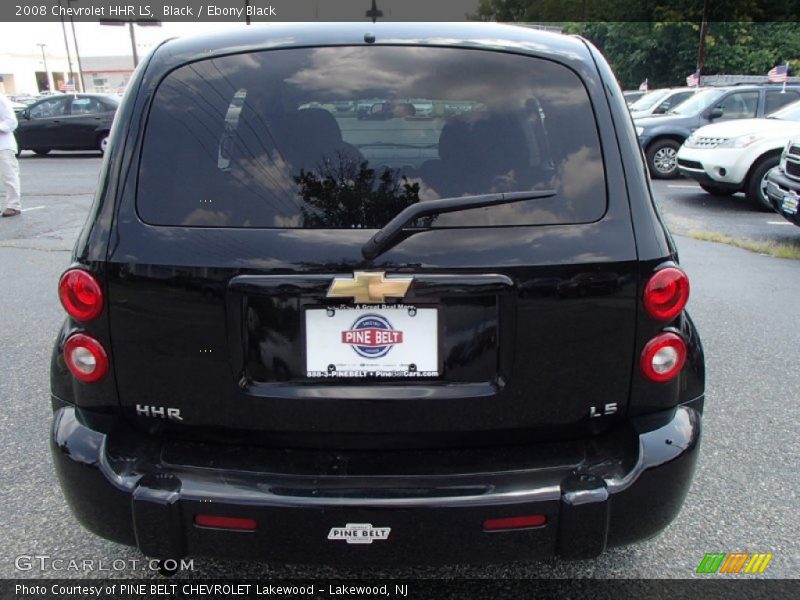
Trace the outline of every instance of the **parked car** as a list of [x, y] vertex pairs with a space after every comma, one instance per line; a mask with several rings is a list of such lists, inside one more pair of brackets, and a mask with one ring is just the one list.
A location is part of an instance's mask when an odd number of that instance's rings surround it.
[[359, 118], [371, 120], [384, 120], [396, 118], [416, 116], [416, 109], [414, 105], [408, 102], [387, 101], [373, 103], [370, 110], [363, 114], [359, 114]]
[[800, 134], [787, 143], [781, 155], [779, 165], [768, 171], [766, 192], [773, 209], [795, 225], [800, 226], [800, 213], [797, 208], [800, 200]]
[[388, 102], [384, 99], [378, 98], [371, 98], [367, 99], [360, 99], [356, 101], [356, 114], [359, 119], [365, 118], [375, 104], [386, 102]]
[[[651, 537], [675, 518], [689, 489], [698, 453], [704, 394], [704, 358], [698, 334], [685, 309], [690, 287], [671, 237], [657, 213], [631, 119], [614, 75], [600, 52], [584, 39], [491, 23], [279, 24], [163, 42], [138, 67], [117, 116], [115, 150], [109, 153], [92, 209], [58, 289], [67, 316], [53, 351], [51, 445], [60, 484], [77, 519], [93, 532], [157, 558], [210, 555], [285, 562], [369, 563], [492, 562], [548, 556], [592, 557], [611, 547]], [[395, 119], [372, 123], [307, 105], [373, 97], [420, 98], [472, 107], [446, 119]], [[423, 155], [406, 171], [409, 150]], [[242, 99], [235, 122], [225, 115]], [[228, 148], [221, 165], [218, 144]]]
[[[666, 88], [663, 94], [659, 94], [654, 98], [645, 97], [630, 106], [631, 116], [635, 119], [648, 116], [664, 114], [676, 107], [681, 103], [691, 97], [695, 92], [697, 88]], [[662, 90], [657, 90], [653, 92], [662, 92]]]
[[432, 101], [425, 99], [411, 99], [407, 101], [414, 107], [414, 116], [419, 117], [433, 117], [434, 113], [434, 105]]
[[630, 105], [638, 100], [644, 96], [647, 92], [640, 90], [627, 90], [623, 92], [623, 96], [627, 104]]
[[777, 111], [768, 117], [759, 119], [744, 119], [708, 125], [697, 130], [684, 142], [677, 154], [678, 169], [681, 174], [697, 180], [704, 190], [715, 195], [731, 195], [742, 190], [746, 197], [755, 207], [771, 210], [772, 206], [766, 194], [767, 173], [778, 164], [781, 152], [790, 136], [800, 134], [800, 100]]
[[638, 111], [650, 108], [666, 96], [668, 92], [669, 88], [660, 88], [646, 92], [634, 101], [628, 103], [630, 111]]
[[18, 115], [19, 124], [15, 134], [20, 152], [24, 150], [31, 150], [40, 155], [48, 154], [52, 150], [98, 150], [101, 154], [106, 151], [111, 125], [120, 100], [113, 95], [93, 94], [58, 94], [43, 98], [26, 107]]
[[800, 99], [800, 86], [786, 86], [785, 92], [780, 86], [770, 85], [755, 86], [738, 86], [715, 88], [704, 88], [664, 115], [636, 119], [635, 123], [640, 142], [646, 157], [651, 176], [655, 178], [673, 178], [679, 175], [676, 157], [681, 144], [696, 130], [705, 125], [730, 120], [762, 117], [771, 113], [785, 105]]

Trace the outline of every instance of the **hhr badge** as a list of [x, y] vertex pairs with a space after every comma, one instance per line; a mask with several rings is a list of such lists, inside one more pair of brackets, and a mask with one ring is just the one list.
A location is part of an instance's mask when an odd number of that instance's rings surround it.
[[344, 527], [332, 527], [328, 534], [327, 539], [332, 540], [344, 540], [349, 544], [370, 544], [375, 540], [387, 540], [391, 531], [391, 527], [374, 527], [368, 523], [349, 523]]
[[327, 293], [327, 298], [353, 298], [357, 304], [375, 303], [384, 303], [387, 297], [403, 298], [412, 282], [414, 277], [395, 277], [387, 279], [384, 272], [355, 272], [352, 279], [335, 277]]

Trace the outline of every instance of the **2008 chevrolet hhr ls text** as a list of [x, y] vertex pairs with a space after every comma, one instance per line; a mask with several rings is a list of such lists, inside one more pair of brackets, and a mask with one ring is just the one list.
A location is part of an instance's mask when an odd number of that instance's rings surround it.
[[704, 362], [700, 341], [685, 308], [690, 286], [670, 237], [654, 206], [643, 157], [621, 92], [604, 58], [583, 39], [496, 24], [282, 24], [161, 44], [140, 66], [117, 113], [94, 204], [58, 290], [67, 316], [52, 359], [53, 456], [64, 494], [77, 519], [94, 533], [162, 559], [204, 555], [325, 563], [494, 562], [556, 555], [577, 559], [657, 534], [677, 515], [690, 484], [698, 451], [704, 392]]

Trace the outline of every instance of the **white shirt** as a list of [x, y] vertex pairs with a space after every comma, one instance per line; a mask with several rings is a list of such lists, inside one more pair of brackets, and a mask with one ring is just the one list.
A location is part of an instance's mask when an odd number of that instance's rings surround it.
[[17, 151], [17, 143], [13, 131], [17, 128], [18, 122], [10, 101], [4, 94], [0, 93], [0, 150], [10, 150]]

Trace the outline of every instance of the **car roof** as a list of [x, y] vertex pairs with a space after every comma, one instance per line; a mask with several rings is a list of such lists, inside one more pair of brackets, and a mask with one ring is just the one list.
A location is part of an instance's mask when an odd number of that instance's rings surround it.
[[154, 50], [151, 67], [169, 67], [197, 60], [234, 53], [294, 47], [350, 45], [364, 45], [366, 34], [371, 34], [376, 44], [449, 46], [502, 50], [577, 61], [591, 61], [591, 56], [583, 38], [545, 31], [524, 26], [481, 22], [447, 23], [414, 23], [380, 22], [374, 23], [279, 23], [169, 39]]
[[118, 98], [111, 94], [76, 92], [71, 92], [67, 93], [61, 93], [44, 96], [36, 99], [36, 103], [45, 100], [60, 99], [65, 97], [92, 98], [96, 98], [118, 100]]

